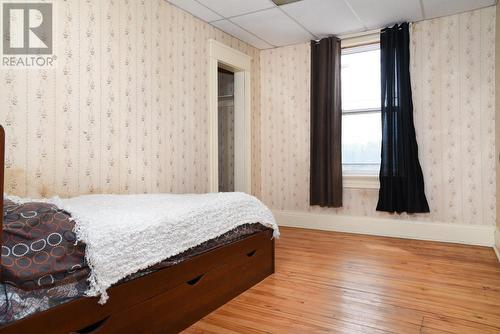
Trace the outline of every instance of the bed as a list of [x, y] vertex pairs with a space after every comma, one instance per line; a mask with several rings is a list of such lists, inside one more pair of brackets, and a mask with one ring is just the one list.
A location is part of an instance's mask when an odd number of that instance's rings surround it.
[[[274, 245], [273, 230], [256, 223], [245, 224], [194, 247], [187, 251], [168, 258], [154, 266], [145, 269], [123, 279], [106, 290], [107, 301], [97, 297], [86, 297], [77, 293], [59, 302], [49, 302], [43, 311], [28, 312], [21, 319], [11, 318], [0, 327], [0, 334], [15, 333], [81, 333], [177, 333], [273, 273], [274, 269]], [[5, 148], [5, 133], [0, 125], [0, 191], [3, 195]], [[12, 275], [6, 270], [2, 270], [0, 280], [4, 288], [9, 285], [5, 276]], [[4, 208], [4, 197], [0, 196], [0, 207]], [[37, 289], [39, 295], [46, 299], [51, 300]], [[0, 219], [1, 224], [5, 224], [3, 214]], [[66, 284], [80, 284], [76, 280]]]

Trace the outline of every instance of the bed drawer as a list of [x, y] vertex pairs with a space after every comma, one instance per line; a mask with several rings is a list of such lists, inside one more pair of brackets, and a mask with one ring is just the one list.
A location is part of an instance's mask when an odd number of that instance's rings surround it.
[[176, 333], [192, 324], [201, 318], [274, 272], [274, 241], [270, 239], [272, 231], [264, 231], [227, 245], [207, 252], [181, 263], [115, 286], [109, 290], [110, 300], [104, 305], [97, 304], [98, 298], [81, 298], [39, 313], [0, 328], [0, 334], [38, 334], [41, 329], [44, 334], [101, 334], [118, 333], [122, 334], [163, 333]]
[[272, 243], [265, 239], [262, 243], [258, 242], [250, 247], [243, 253], [237, 253], [225, 262], [205, 273], [194, 277], [180, 285], [153, 298], [152, 303], [152, 325], [153, 333], [178, 333], [209, 313], [260, 281], [273, 272]]
[[70, 332], [72, 334], [122, 334], [126, 333], [143, 334], [151, 334], [151, 300], [114, 314], [98, 321], [84, 328]]

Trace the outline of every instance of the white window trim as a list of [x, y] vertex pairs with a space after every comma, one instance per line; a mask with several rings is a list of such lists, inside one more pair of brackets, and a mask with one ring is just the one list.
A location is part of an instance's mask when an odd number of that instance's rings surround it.
[[379, 113], [381, 112], [381, 108], [367, 108], [363, 109], [354, 109], [342, 110], [342, 115], [347, 114], [360, 114], [375, 113]]
[[358, 189], [380, 189], [379, 176], [377, 175], [353, 174], [343, 174], [343, 188]]
[[[379, 31], [372, 31], [365, 35], [357, 36], [347, 36], [341, 40], [342, 53], [346, 54], [359, 51], [361, 49], [366, 51], [372, 48], [371, 45], [378, 43], [380, 43], [380, 38]], [[357, 174], [347, 171], [343, 171], [343, 187], [353, 189], [379, 189], [380, 187], [379, 176], [375, 174]], [[370, 110], [359, 110], [362, 112], [367, 112]], [[349, 111], [343, 111], [343, 113], [349, 113]], [[380, 111], [380, 109], [376, 109], [375, 111]]]
[[344, 35], [340, 36], [341, 42], [341, 49], [355, 47], [363, 45], [379, 43], [380, 41], [380, 29], [375, 29], [377, 30], [373, 30], [359, 33], [349, 34]]

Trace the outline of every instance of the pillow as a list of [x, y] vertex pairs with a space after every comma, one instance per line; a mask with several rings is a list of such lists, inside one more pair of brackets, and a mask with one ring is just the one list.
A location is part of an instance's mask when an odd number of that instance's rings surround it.
[[70, 215], [53, 204], [35, 201], [20, 203], [7, 199], [4, 202], [3, 212], [2, 265], [2, 278], [4, 282], [24, 290], [31, 290], [50, 287], [65, 284], [88, 277], [89, 269], [85, 261], [85, 244], [76, 241], [76, 236], [73, 231], [74, 225]]

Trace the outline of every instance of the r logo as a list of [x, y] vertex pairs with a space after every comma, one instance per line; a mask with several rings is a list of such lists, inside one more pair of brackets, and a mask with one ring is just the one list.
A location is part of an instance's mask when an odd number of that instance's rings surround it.
[[35, 55], [52, 54], [53, 49], [52, 30], [52, 3], [3, 3], [3, 55]]

